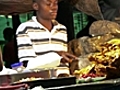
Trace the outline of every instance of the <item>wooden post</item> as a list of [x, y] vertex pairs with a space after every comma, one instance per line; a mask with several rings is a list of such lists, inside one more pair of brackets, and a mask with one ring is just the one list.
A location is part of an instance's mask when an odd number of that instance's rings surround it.
[[0, 47], [0, 70], [1, 72], [3, 68], [3, 64], [2, 55], [2, 51]]
[[71, 5], [67, 2], [62, 1], [58, 3], [59, 8], [58, 9], [58, 14], [56, 20], [60, 23], [66, 26], [67, 28], [68, 37], [68, 41], [72, 40], [73, 38], [74, 40], [74, 32], [73, 19], [73, 10]]
[[20, 23], [19, 15], [12, 15], [12, 18], [13, 28], [15, 31], [15, 33], [17, 29], [21, 22]]

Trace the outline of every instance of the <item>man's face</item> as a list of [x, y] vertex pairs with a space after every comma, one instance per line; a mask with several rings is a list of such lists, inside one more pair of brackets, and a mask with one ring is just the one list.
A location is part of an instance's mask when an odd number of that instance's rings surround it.
[[48, 19], [46, 20], [50, 19], [49, 20], [55, 19], [57, 15], [58, 5], [58, 0], [37, 0], [36, 2], [36, 6], [38, 6], [34, 9], [36, 10], [38, 15], [40, 16], [37, 16], [43, 19]]

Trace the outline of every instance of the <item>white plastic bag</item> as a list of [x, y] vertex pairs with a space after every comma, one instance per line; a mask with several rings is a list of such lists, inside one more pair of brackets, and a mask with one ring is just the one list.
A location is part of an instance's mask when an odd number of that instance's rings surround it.
[[34, 60], [32, 60], [28, 61], [28, 64], [26, 68], [26, 69], [30, 70], [28, 69], [35, 69], [48, 68], [52, 68], [57, 66], [60, 65], [60, 61], [62, 57], [57, 54], [58, 53], [50, 52], [52, 53], [45, 54], [38, 57]]

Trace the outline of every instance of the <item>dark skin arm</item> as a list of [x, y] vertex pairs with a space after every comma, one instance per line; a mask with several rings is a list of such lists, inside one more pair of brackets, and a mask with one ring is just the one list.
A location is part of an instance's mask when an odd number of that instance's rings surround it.
[[63, 57], [61, 60], [62, 63], [70, 63], [74, 60], [77, 60], [77, 57], [74, 55], [64, 51], [56, 51], [57, 54]]
[[2, 71], [3, 67], [2, 55], [2, 52], [0, 47], [0, 71]]

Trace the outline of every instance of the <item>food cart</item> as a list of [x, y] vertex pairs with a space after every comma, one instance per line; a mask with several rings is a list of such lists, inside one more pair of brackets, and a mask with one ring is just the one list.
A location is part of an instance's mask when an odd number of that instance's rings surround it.
[[[54, 74], [52, 74], [55, 69], [44, 69], [46, 70], [41, 70], [38, 72], [33, 72], [17, 74], [7, 75], [1, 75], [0, 78], [0, 82], [3, 83], [3, 82], [8, 83], [12, 86], [21, 85], [21, 87], [25, 87], [26, 83], [30, 88], [30, 89], [35, 87], [38, 86], [38, 87], [41, 86], [46, 90], [80, 90], [99, 90], [103, 90], [107, 89], [112, 90], [119, 90], [120, 88], [120, 78], [115, 79], [111, 79], [107, 80], [104, 78], [104, 80], [102, 79], [101, 81], [97, 80], [93, 82], [94, 81], [82, 82], [78, 83], [76, 79], [77, 78], [73, 76], [65, 77], [60, 77], [60, 78], [52, 76]], [[26, 12], [31, 11], [33, 10], [31, 6], [32, 6], [32, 0], [0, 0], [0, 7], [3, 7], [1, 8], [0, 9], [0, 14], [5, 15], [15, 15]], [[98, 20], [102, 20], [103, 18], [102, 14], [101, 13], [100, 8], [98, 6], [97, 0], [91, 0], [91, 4], [86, 2], [90, 2], [90, 0], [72, 0], [74, 1], [70, 0], [73, 5], [79, 10], [84, 12], [94, 17]], [[37, 80], [33, 80], [20, 82], [16, 82], [23, 78], [29, 78], [33, 77], [37, 78]], [[2, 89], [0, 88], [0, 90], [4, 90]], [[85, 4], [87, 3], [87, 5]], [[94, 10], [93, 8], [94, 6]], [[8, 88], [10, 88], [9, 86]]]

